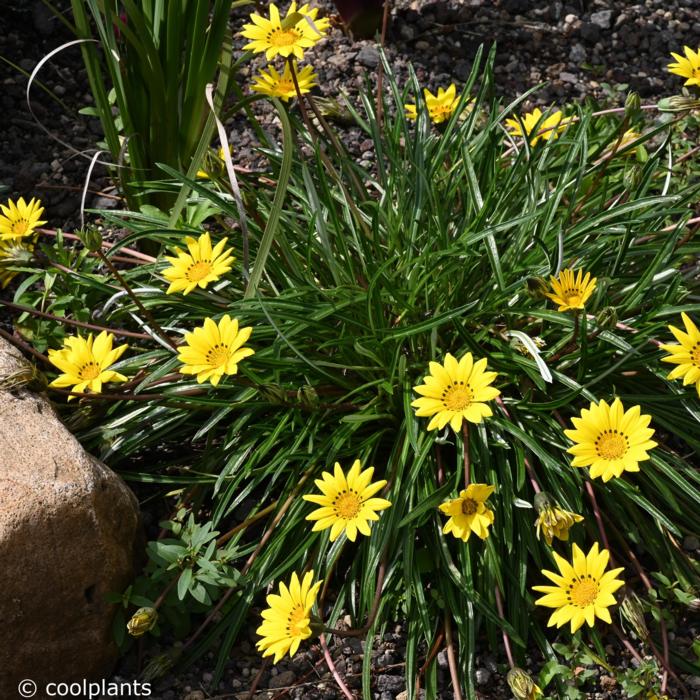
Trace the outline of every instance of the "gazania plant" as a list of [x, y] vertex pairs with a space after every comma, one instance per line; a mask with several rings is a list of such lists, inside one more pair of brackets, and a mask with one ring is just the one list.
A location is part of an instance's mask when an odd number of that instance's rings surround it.
[[[597, 115], [588, 107], [567, 108], [566, 123], [553, 110], [525, 119], [524, 96], [508, 104], [493, 100], [493, 59], [478, 56], [468, 82], [442, 98], [450, 114], [440, 123], [406, 114], [405, 104], [431, 110], [415, 77], [398, 86], [387, 64], [381, 119], [370, 91], [352, 116], [374, 146], [376, 161], [366, 170], [351, 160], [338, 139], [310, 133], [296, 104], [272, 98], [282, 130], [280, 144], [269, 144], [266, 176], [240, 175], [244, 222], [224, 183], [165, 172], [191, 193], [187, 211], [211, 211], [204, 228], [192, 213], [170, 228], [149, 212], [105, 215], [132, 231], [105, 252], [106, 259], [127, 259], [135, 240], [158, 240], [162, 256], [121, 262], [118, 281], [107, 264], [77, 254], [60, 279], [78, 290], [75, 303], [25, 290], [21, 304], [72, 319], [88, 294], [101, 326], [130, 334], [129, 348], [112, 370], [122, 344], [92, 341], [93, 370], [87, 348], [46, 336], [52, 352], [46, 375], [81, 381], [79, 403], [54, 394], [85, 444], [179, 515], [168, 525], [180, 540], [151, 543], [152, 566], [123, 599], [128, 609], [159, 608], [158, 628], [170, 627], [183, 639], [181, 661], [189, 662], [215, 649], [220, 675], [239, 635], [257, 628], [259, 651], [274, 663], [301, 652], [314, 654], [348, 634], [365, 639], [361, 694], [372, 699], [372, 645], [389, 623], [403, 622], [407, 637], [405, 676], [408, 697], [437, 697], [437, 652], [450, 640], [450, 665], [465, 697], [476, 698], [474, 672], [477, 654], [488, 647], [519, 697], [565, 697], [556, 673], [524, 674], [526, 651], [543, 668], [557, 668], [559, 645], [575, 636], [604, 656], [606, 643], [623, 648], [616, 633], [623, 582], [654, 606], [645, 585], [654, 571], [688, 591], [697, 582], [698, 565], [678, 543], [700, 529], [700, 476], [687, 457], [700, 448], [696, 346], [698, 241], [688, 233], [700, 190], [671, 170], [676, 126], [657, 120], [654, 111]], [[272, 5], [243, 30], [249, 47], [279, 60], [272, 79], [284, 77], [284, 60], [314, 49], [313, 25]], [[618, 156], [616, 143], [634, 127], [647, 157]], [[664, 648], [670, 628], [649, 618], [648, 655]], [[46, 318], [32, 324], [31, 311], [22, 321], [40, 344]], [[688, 663], [671, 649], [667, 663], [671, 675]], [[108, 394], [100, 391], [98, 368], [112, 384]]]

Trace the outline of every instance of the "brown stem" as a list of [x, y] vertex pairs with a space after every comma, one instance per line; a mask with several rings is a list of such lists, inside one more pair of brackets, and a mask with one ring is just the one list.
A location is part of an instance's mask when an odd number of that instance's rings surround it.
[[469, 487], [471, 475], [471, 466], [469, 450], [469, 435], [468, 424], [466, 420], [463, 420], [462, 425], [463, 447], [464, 478], [464, 486], [466, 490]]
[[444, 638], [444, 626], [438, 633], [434, 642], [428, 654], [427, 654], [425, 662], [419, 670], [415, 682], [415, 689], [416, 697], [420, 697], [420, 680], [427, 670], [428, 667], [437, 654]]
[[183, 569], [176, 577], [172, 578], [166, 587], [161, 593], [158, 598], [155, 602], [153, 606], [156, 611], [163, 602], [167, 595], [177, 582], [182, 574]]
[[217, 546], [221, 546], [233, 537], [236, 533], [249, 527], [259, 520], [270, 514], [278, 505], [279, 501], [275, 500], [273, 503], [257, 513], [219, 537], [217, 540]]
[[450, 675], [453, 688], [454, 700], [463, 700], [460, 687], [458, 671], [453, 642], [451, 622], [449, 613], [446, 610], [444, 619], [446, 646]]
[[337, 670], [329, 651], [324, 634], [320, 634], [319, 639], [325, 660], [328, 667], [337, 685], [348, 700], [355, 700], [355, 696], [350, 692]]
[[264, 673], [266, 669], [270, 662], [270, 658], [264, 658], [260, 668], [257, 673], [254, 679], [249, 692], [248, 696], [248, 700], [253, 700], [256, 690], [262, 679]]
[[383, 588], [383, 584], [386, 571], [386, 557], [383, 555], [378, 572], [374, 598], [372, 607], [366, 623], [362, 628], [350, 630], [340, 630], [332, 628], [325, 628], [326, 632], [343, 637], [360, 637], [365, 636], [372, 626], [377, 614]]
[[177, 352], [177, 345], [163, 330], [149, 310], [145, 307], [129, 285], [109, 259], [101, 250], [96, 251], [104, 263], [109, 269], [138, 308], [151, 325], [153, 329], [171, 348]]
[[[157, 258], [146, 254], [134, 249], [123, 247], [121, 250], [133, 257], [149, 263], [153, 263], [157, 262]], [[41, 228], [37, 229], [39, 233], [55, 237], [58, 235], [57, 230]], [[62, 232], [62, 236], [66, 239], [80, 241], [80, 237], [74, 234]], [[102, 248], [111, 249], [115, 244], [102, 240]]]
[[4, 300], [0, 300], [0, 304], [21, 312], [28, 313], [39, 317], [51, 319], [60, 323], [97, 331], [106, 331], [115, 335], [120, 336], [148, 340], [153, 339], [148, 334], [133, 332], [122, 329], [116, 329], [57, 316], [34, 308], [18, 304]]
[[20, 338], [12, 335], [1, 329], [0, 330], [0, 336], [19, 349], [30, 354], [37, 359], [48, 365], [51, 365], [50, 359], [36, 350], [30, 345]]
[[606, 531], [603, 522], [600, 510], [598, 505], [593, 487], [590, 480], [586, 480], [585, 485], [588, 494], [592, 505], [599, 530], [605, 548], [610, 554], [610, 561], [613, 567], [615, 566], [615, 562], [613, 553], [610, 547]]
[[[378, 65], [377, 76], [377, 84], [376, 107], [377, 123], [380, 131], [382, 127], [383, 115], [383, 101], [382, 97], [384, 72], [383, 67], [383, 63], [381, 60]], [[382, 23], [380, 39], [380, 47], [384, 49], [390, 11], [390, 0], [384, 0]]]
[[[502, 630], [503, 642], [510, 669], [515, 667], [509, 636], [504, 627]], [[505, 621], [503, 604], [500, 591], [497, 585], [494, 588], [496, 602], [498, 613], [502, 621]]]
[[[274, 530], [286, 513], [289, 508], [296, 499], [301, 489], [313, 471], [313, 467], [304, 473], [294, 489], [282, 506], [268, 528], [263, 535], [255, 550], [247, 560], [241, 572], [241, 576], [245, 576], [248, 572], [271, 536]], [[183, 644], [183, 651], [192, 645], [231, 596], [237, 590], [237, 587], [232, 587], [225, 593], [191, 637]]]
[[642, 659], [640, 655], [634, 647], [624, 635], [617, 625], [613, 621], [612, 626], [614, 631], [620, 640], [634, 658], [636, 659], [638, 663], [642, 663]]

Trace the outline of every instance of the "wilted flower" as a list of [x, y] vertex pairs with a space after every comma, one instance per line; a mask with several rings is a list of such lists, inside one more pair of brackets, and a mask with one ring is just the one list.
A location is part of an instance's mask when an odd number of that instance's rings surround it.
[[552, 502], [550, 496], [543, 491], [535, 495], [534, 503], [539, 515], [535, 522], [536, 526], [536, 533], [539, 540], [541, 531], [550, 547], [555, 537], [563, 541], [568, 541], [569, 535], [569, 529], [576, 523], [581, 522], [585, 519], [577, 514], [561, 509]]
[[157, 622], [158, 616], [157, 609], [150, 607], [142, 607], [135, 612], [127, 624], [127, 629], [129, 634], [134, 637], [141, 637], [153, 628]]

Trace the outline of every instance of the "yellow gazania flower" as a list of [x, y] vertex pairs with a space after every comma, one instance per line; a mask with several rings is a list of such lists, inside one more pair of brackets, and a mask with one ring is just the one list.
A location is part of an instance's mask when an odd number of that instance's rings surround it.
[[670, 324], [669, 329], [680, 344], [664, 344], [659, 347], [672, 354], [662, 358], [663, 362], [671, 363], [677, 365], [668, 375], [668, 379], [677, 379], [682, 377], [684, 386], [695, 383], [698, 394], [700, 397], [700, 331], [687, 314], [683, 311], [681, 315], [686, 331], [686, 333]]
[[610, 624], [612, 621], [607, 607], [617, 604], [613, 593], [625, 583], [616, 577], [624, 568], [618, 568], [605, 572], [609, 559], [609, 552], [605, 549], [599, 552], [599, 546], [596, 542], [586, 556], [576, 544], [573, 545], [573, 559], [571, 564], [553, 550], [553, 554], [561, 575], [543, 569], [542, 574], [556, 585], [533, 586], [533, 590], [547, 594], [535, 601], [535, 604], [556, 609], [549, 618], [548, 625], [560, 627], [570, 621], [572, 635], [585, 623], [592, 627], [596, 617]]
[[535, 700], [542, 696], [542, 691], [535, 683], [531, 676], [521, 668], [513, 667], [508, 673], [506, 679], [511, 690], [516, 700]]
[[0, 288], [5, 288], [9, 283], [19, 272], [9, 269], [9, 266], [20, 264], [27, 261], [31, 258], [34, 248], [34, 243], [27, 238], [12, 238], [0, 239]]
[[667, 69], [672, 73], [680, 76], [686, 78], [685, 86], [700, 86], [700, 48], [694, 52], [689, 46], [684, 46], [685, 57], [673, 52], [671, 54], [676, 61], [667, 65]]
[[[250, 16], [253, 23], [244, 25], [241, 36], [253, 40], [244, 46], [244, 50], [251, 50], [257, 53], [265, 53], [268, 61], [278, 54], [285, 58], [292, 55], [299, 59], [304, 59], [304, 50], [314, 46], [317, 41], [324, 37], [330, 25], [328, 18], [317, 19], [318, 8], [310, 9], [307, 3], [297, 9], [297, 2], [292, 2], [284, 20], [280, 18], [279, 10], [274, 3], [270, 3], [269, 10], [270, 14], [268, 19], [254, 12]], [[296, 13], [302, 16], [296, 23], [292, 23]]]
[[652, 416], [641, 414], [641, 407], [637, 405], [625, 411], [619, 397], [610, 406], [603, 400], [598, 404], [591, 402], [590, 409], [583, 409], [580, 417], [571, 418], [576, 429], [564, 430], [565, 435], [575, 444], [566, 451], [573, 455], [572, 466], [577, 467], [590, 466], [590, 478], [602, 477], [604, 482], [621, 475], [624, 471], [639, 472], [639, 462], [649, 459], [648, 451], [657, 446], [657, 443], [651, 440], [655, 430], [648, 428]]
[[[262, 70], [255, 78], [255, 82], [252, 86], [252, 90], [272, 97], [277, 97], [285, 101], [297, 97], [292, 74], [289, 63], [285, 63], [282, 75], [271, 66], [268, 72]], [[313, 68], [307, 65], [301, 71], [297, 70], [296, 61], [294, 61], [294, 70], [296, 74], [300, 93], [305, 94], [309, 92], [311, 88], [317, 85], [317, 75], [313, 72]]]
[[154, 628], [158, 619], [158, 613], [156, 609], [152, 607], [142, 607], [135, 612], [127, 624], [127, 632], [133, 637], [141, 637]]
[[[424, 97], [429, 116], [432, 122], [436, 124], [449, 120], [456, 108], [460, 100], [460, 96], [456, 94], [456, 85], [453, 83], [446, 89], [439, 87], [437, 95], [433, 95], [427, 88], [423, 90]], [[406, 111], [406, 117], [413, 120], [417, 119], [417, 104], [404, 104]]]
[[[220, 146], [217, 151], [218, 164], [219, 166], [218, 171], [221, 171], [225, 162], [224, 148]], [[196, 178], [209, 179], [211, 177], [210, 173], [205, 170], [198, 170], [196, 174]], [[233, 146], [229, 145], [229, 153], [233, 154]], [[206, 160], [210, 160], [208, 156]]]
[[558, 311], [564, 312], [568, 310], [583, 309], [586, 301], [590, 298], [596, 286], [597, 277], [591, 278], [589, 271], [583, 276], [583, 271], [579, 270], [577, 276], [573, 269], [565, 269], [560, 272], [558, 279], [551, 275], [550, 281], [552, 292], [544, 295], [559, 304]]
[[235, 260], [230, 249], [224, 249], [228, 239], [224, 237], [212, 250], [211, 239], [209, 233], [204, 233], [197, 239], [188, 236], [184, 239], [187, 246], [188, 252], [178, 248], [173, 249], [178, 257], [165, 256], [172, 266], [163, 270], [162, 274], [170, 283], [166, 294], [171, 294], [182, 291], [185, 295], [190, 293], [197, 286], [203, 289], [211, 282], [217, 281], [220, 277], [230, 271]]
[[311, 586], [314, 575], [313, 569], [305, 574], [300, 584], [297, 573], [293, 573], [289, 587], [280, 581], [279, 594], [269, 594], [266, 599], [269, 607], [262, 611], [263, 623], [255, 630], [262, 638], [256, 644], [258, 650], [263, 652], [262, 657], [273, 655], [275, 664], [288, 652], [290, 657], [295, 654], [302, 640], [311, 637], [313, 633], [311, 612], [322, 581], [318, 581]]
[[252, 327], [239, 328], [238, 319], [233, 319], [227, 314], [222, 317], [218, 324], [211, 318], [205, 319], [204, 324], [185, 334], [186, 345], [179, 350], [178, 359], [185, 365], [178, 371], [183, 374], [196, 374], [198, 384], [209, 380], [213, 386], [217, 386], [222, 376], [236, 374], [238, 369], [238, 363], [243, 359], [254, 354], [253, 349], [242, 347], [252, 334]]
[[411, 405], [417, 409], [416, 416], [433, 416], [428, 426], [427, 430], [442, 429], [448, 422], [455, 432], [459, 431], [463, 420], [479, 424], [484, 418], [492, 415], [492, 409], [483, 402], [491, 400], [500, 395], [500, 391], [490, 385], [496, 377], [496, 372], [486, 372], [487, 359], [483, 358], [474, 363], [472, 354], [468, 352], [458, 361], [448, 352], [445, 357], [444, 365], [430, 361], [430, 374], [424, 378], [424, 384], [413, 388], [422, 397], [413, 401]]
[[562, 112], [557, 110], [542, 120], [543, 114], [539, 108], [535, 108], [532, 112], [524, 114], [519, 121], [517, 118], [506, 119], [506, 125], [513, 136], [530, 137], [530, 145], [534, 147], [540, 140], [548, 140], [551, 138], [557, 139], [558, 135], [568, 124], [570, 120], [564, 120]]
[[12, 200], [8, 200], [7, 206], [0, 204], [0, 208], [3, 215], [0, 215], [0, 239], [13, 239], [31, 236], [36, 228], [46, 223], [46, 221], [39, 220], [44, 210], [39, 200], [34, 198], [27, 204], [21, 196], [16, 203]]
[[95, 339], [91, 333], [87, 339], [79, 336], [72, 336], [65, 339], [63, 348], [59, 350], [49, 349], [48, 354], [49, 361], [62, 372], [50, 385], [59, 388], [71, 387], [74, 393], [84, 393], [86, 389], [93, 393], [101, 393], [103, 383], [127, 381], [127, 377], [108, 368], [118, 360], [129, 346], [125, 344], [113, 349], [114, 335], [103, 330]]
[[535, 507], [538, 512], [538, 517], [535, 522], [537, 538], [539, 539], [542, 530], [547, 543], [550, 547], [555, 537], [563, 541], [568, 541], [569, 535], [569, 529], [576, 523], [581, 522], [585, 519], [577, 514], [562, 509], [552, 503], [548, 495], [541, 492], [535, 496]]
[[331, 528], [330, 539], [331, 543], [344, 531], [350, 541], [355, 541], [358, 531], [365, 536], [370, 536], [369, 521], [380, 520], [376, 512], [390, 507], [391, 503], [386, 499], [372, 497], [386, 485], [386, 479], [371, 483], [374, 467], [361, 471], [360, 460], [355, 460], [346, 477], [339, 463], [335, 462], [333, 475], [328, 472], [322, 472], [322, 479], [314, 480], [322, 495], [304, 495], [303, 499], [321, 506], [306, 517], [306, 520], [316, 520], [312, 530], [317, 531]]
[[489, 534], [489, 527], [494, 521], [494, 512], [484, 503], [495, 490], [495, 486], [485, 484], [473, 483], [464, 490], [460, 491], [458, 498], [450, 500], [440, 505], [439, 509], [445, 514], [450, 516], [443, 529], [444, 534], [451, 534], [467, 543], [472, 532], [482, 539], [486, 539]]

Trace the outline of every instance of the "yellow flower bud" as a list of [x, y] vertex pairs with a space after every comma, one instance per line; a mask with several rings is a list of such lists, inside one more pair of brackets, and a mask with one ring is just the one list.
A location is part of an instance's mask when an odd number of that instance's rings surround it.
[[156, 609], [151, 607], [142, 607], [136, 611], [127, 624], [127, 630], [130, 635], [134, 637], [141, 637], [153, 628], [157, 622], [158, 614]]
[[518, 700], [535, 700], [542, 695], [542, 691], [535, 683], [531, 676], [522, 669], [515, 667], [507, 673], [507, 682], [514, 696]]
[[614, 329], [618, 321], [618, 316], [615, 307], [607, 306], [599, 312], [596, 318], [596, 322], [599, 328], [606, 330]]

